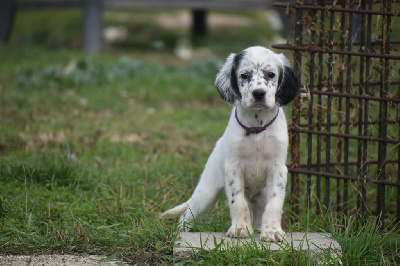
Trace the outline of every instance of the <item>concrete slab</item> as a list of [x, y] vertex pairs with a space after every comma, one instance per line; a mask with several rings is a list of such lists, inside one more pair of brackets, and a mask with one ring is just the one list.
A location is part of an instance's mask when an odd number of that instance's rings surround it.
[[225, 237], [225, 233], [217, 232], [210, 233], [198, 232], [182, 232], [180, 235], [180, 239], [175, 242], [175, 246], [173, 250], [174, 257], [180, 259], [190, 259], [201, 247], [206, 250], [210, 250], [215, 249], [215, 244], [219, 245], [222, 241], [225, 248], [239, 245], [241, 246], [247, 243], [253, 243], [254, 240], [259, 247], [263, 245], [273, 251], [284, 250], [289, 247], [301, 251], [308, 252], [314, 259], [323, 260], [324, 254], [330, 253], [330, 257], [335, 258], [341, 253], [341, 248], [338, 242], [332, 239], [329, 234], [296, 232], [291, 233], [287, 233], [284, 241], [279, 243], [273, 242], [260, 242], [260, 234], [256, 234], [253, 239], [249, 238], [241, 239]]

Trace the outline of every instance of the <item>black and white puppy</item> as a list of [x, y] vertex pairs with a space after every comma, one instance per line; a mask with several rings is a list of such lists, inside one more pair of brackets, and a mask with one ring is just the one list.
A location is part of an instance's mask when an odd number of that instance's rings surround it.
[[228, 125], [223, 135], [218, 141], [206, 164], [198, 184], [191, 198], [186, 202], [163, 213], [160, 217], [169, 218], [180, 216], [180, 227], [186, 229], [186, 223], [200, 217], [207, 209], [215, 204], [219, 194], [224, 188], [229, 202], [231, 220], [232, 224], [227, 232], [227, 236], [234, 237], [249, 237], [253, 232], [253, 227], [261, 230], [261, 238], [267, 241], [281, 241], [285, 234], [281, 226], [281, 219], [287, 179], [287, 171], [286, 162], [288, 143], [287, 125], [284, 112], [281, 107], [289, 103], [296, 97], [300, 84], [287, 58], [281, 54], [277, 54], [266, 48], [257, 46], [248, 48], [238, 54], [229, 55], [226, 62], [217, 75], [215, 85], [222, 98], [234, 107], [233, 108]]

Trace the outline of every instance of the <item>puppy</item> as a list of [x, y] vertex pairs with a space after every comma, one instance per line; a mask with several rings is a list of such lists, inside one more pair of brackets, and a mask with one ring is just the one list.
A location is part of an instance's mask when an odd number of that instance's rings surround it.
[[297, 95], [300, 84], [287, 58], [281, 54], [277, 54], [266, 48], [257, 46], [248, 48], [238, 54], [230, 54], [225, 63], [217, 75], [215, 85], [223, 100], [231, 104], [233, 108], [228, 125], [223, 135], [218, 141], [206, 164], [198, 184], [190, 199], [184, 203], [163, 213], [161, 218], [171, 218], [180, 216], [180, 228], [187, 229], [188, 222], [199, 218], [205, 211], [216, 203], [219, 194], [224, 188], [229, 202], [231, 225], [226, 234], [231, 237], [249, 237], [253, 232], [253, 227], [261, 230], [261, 239], [268, 241], [282, 241], [285, 234], [281, 227], [281, 219], [287, 179], [287, 171], [286, 162], [288, 143], [287, 125], [284, 112], [281, 107], [292, 101]]

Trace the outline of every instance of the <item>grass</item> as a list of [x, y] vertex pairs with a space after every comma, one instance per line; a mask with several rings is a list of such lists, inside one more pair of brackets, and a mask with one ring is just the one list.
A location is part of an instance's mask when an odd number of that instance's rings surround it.
[[[376, 220], [370, 219], [365, 222], [358, 221], [354, 218], [343, 218], [340, 220], [336, 220], [336, 224], [342, 223], [343, 226], [333, 227], [332, 236], [337, 239], [345, 253], [342, 259], [343, 262], [347, 264], [372, 265], [389, 265], [398, 263], [399, 256], [398, 252], [399, 230], [398, 226], [393, 227], [386, 232], [381, 232], [379, 228], [380, 224]], [[334, 219], [330, 220], [334, 223]]]
[[[243, 250], [238, 247], [227, 249], [223, 246], [209, 252], [202, 250], [190, 261], [174, 261], [172, 255], [173, 242], [177, 237], [175, 221], [164, 221], [157, 218], [159, 213], [189, 197], [216, 141], [223, 134], [231, 108], [222, 101], [213, 87], [215, 75], [227, 54], [250, 45], [267, 43], [266, 39], [272, 34], [271, 29], [263, 28], [260, 13], [244, 13], [245, 18], [253, 17], [257, 28], [214, 29], [208, 39], [192, 41], [196, 50], [206, 45], [213, 51], [210, 56], [200, 56], [189, 62], [180, 61], [170, 54], [175, 43], [184, 32], [169, 30], [161, 31], [153, 24], [138, 29], [152, 37], [123, 45], [109, 45], [101, 56], [86, 56], [79, 51], [80, 33], [75, 21], [79, 16], [78, 11], [23, 11], [18, 14], [15, 31], [10, 45], [0, 47], [0, 178], [0, 254], [70, 253], [105, 254], [111, 258], [118, 258], [132, 264], [250, 264], [311, 265], [317, 263], [309, 255], [292, 250], [289, 245], [281, 252], [271, 254], [268, 249], [250, 244]], [[399, 262], [398, 247], [399, 233], [396, 225], [384, 232], [377, 230], [377, 221], [360, 224], [352, 220], [342, 223], [343, 218], [307, 212], [305, 216], [297, 217], [298, 222], [286, 225], [288, 233], [300, 230], [329, 232], [343, 246], [342, 261], [348, 265], [370, 263], [390, 264]], [[230, 221], [226, 198], [222, 195], [217, 208], [210, 211], [204, 219], [195, 224], [194, 231], [227, 231]], [[164, 50], [150, 48], [143, 50], [141, 45], [161, 38], [167, 45]], [[232, 38], [227, 41], [220, 37], [225, 30]], [[111, 17], [105, 22], [111, 25], [115, 24]], [[290, 205], [286, 203], [286, 212], [290, 213]], [[152, 15], [143, 13], [147, 21]], [[41, 23], [50, 19], [55, 23]], [[160, 35], [154, 36], [157, 28]], [[138, 27], [134, 22], [130, 27]]]

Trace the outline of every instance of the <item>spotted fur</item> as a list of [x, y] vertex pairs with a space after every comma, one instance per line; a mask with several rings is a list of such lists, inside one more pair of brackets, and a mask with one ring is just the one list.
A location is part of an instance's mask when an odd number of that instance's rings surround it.
[[[300, 83], [288, 61], [282, 54], [277, 54], [263, 47], [251, 47], [238, 54], [229, 55], [225, 63], [217, 75], [215, 85], [222, 98], [234, 107], [232, 111], [228, 125], [224, 134], [218, 141], [205, 166], [199, 182], [190, 199], [184, 203], [163, 213], [162, 217], [167, 218], [180, 216], [180, 227], [187, 230], [190, 226], [190, 222], [201, 217], [204, 212], [215, 204], [220, 192], [225, 189], [230, 209], [231, 225], [227, 232], [228, 237], [249, 237], [253, 232], [253, 228], [260, 229], [262, 239], [269, 241], [282, 241], [284, 234], [281, 225], [281, 218], [287, 179], [287, 172], [286, 161], [288, 144], [287, 125], [283, 111], [279, 109], [294, 99], [300, 86]], [[269, 122], [278, 114], [276, 120], [264, 130], [256, 134], [250, 133], [240, 126], [235, 117], [235, 108], [241, 123], [247, 127], [259, 127]]]

